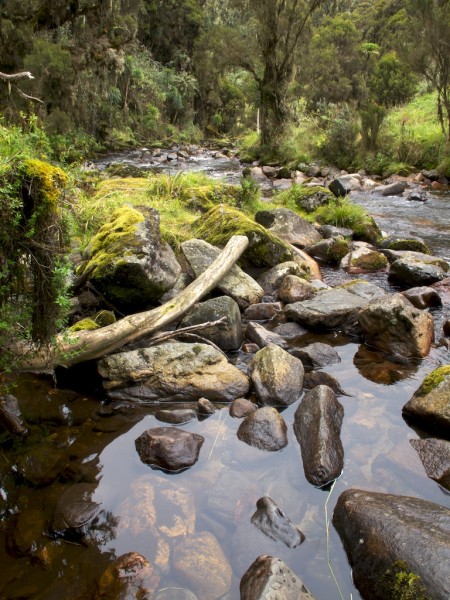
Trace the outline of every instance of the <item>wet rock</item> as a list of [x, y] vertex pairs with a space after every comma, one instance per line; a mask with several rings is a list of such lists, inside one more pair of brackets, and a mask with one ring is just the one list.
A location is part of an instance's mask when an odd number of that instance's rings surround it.
[[297, 323], [291, 322], [283, 323], [274, 328], [273, 331], [287, 340], [289, 340], [303, 336], [309, 333], [308, 331]]
[[310, 256], [328, 263], [337, 264], [347, 255], [350, 249], [349, 242], [342, 237], [338, 236], [338, 237], [326, 239], [320, 241], [308, 247], [307, 251]]
[[351, 489], [340, 495], [333, 516], [333, 523], [342, 539], [351, 566], [354, 581], [363, 598], [369, 598], [375, 600], [385, 600], [386, 596], [382, 586], [386, 573], [398, 561], [406, 561], [408, 570], [420, 577], [420, 583], [425, 589], [425, 596], [438, 600], [445, 600], [450, 597], [450, 582], [448, 575], [450, 568], [450, 509], [416, 498]]
[[209, 400], [205, 398], [200, 398], [197, 404], [197, 408], [198, 412], [202, 415], [210, 415], [215, 413], [216, 411], [215, 407], [210, 400]]
[[254, 354], [260, 350], [260, 347], [255, 343], [244, 343], [242, 347], [242, 351], [247, 354]]
[[119, 557], [111, 565], [110, 564], [99, 579], [97, 592], [95, 596], [95, 600], [128, 600], [144, 598], [152, 598], [158, 587], [159, 581], [159, 577], [155, 572], [150, 562], [141, 555], [135, 552], [130, 552]]
[[198, 597], [191, 591], [185, 588], [181, 588], [178, 583], [173, 585], [166, 585], [164, 589], [158, 592], [156, 596], [155, 595], [155, 600], [198, 600]]
[[278, 296], [283, 302], [290, 303], [306, 300], [314, 296], [316, 292], [316, 288], [304, 279], [294, 275], [287, 275], [283, 280], [278, 292]]
[[68, 461], [67, 454], [63, 451], [49, 445], [44, 442], [38, 446], [34, 446], [27, 450], [26, 454], [20, 457], [17, 467], [18, 473], [30, 484], [34, 486], [43, 486], [48, 485], [57, 479], [65, 467]]
[[197, 400], [202, 397], [206, 397], [213, 401], [226, 402], [246, 395], [249, 388], [249, 382], [247, 377], [227, 361], [223, 354], [206, 344], [166, 343], [159, 346], [111, 355], [98, 362], [98, 370], [103, 379], [103, 384], [109, 398], [120, 400], [134, 400], [151, 401], [164, 399], [171, 400]]
[[424, 286], [432, 284], [444, 279], [447, 277], [448, 266], [447, 262], [444, 269], [443, 261], [434, 257], [429, 257], [423, 260], [415, 258], [414, 256], [406, 256], [391, 263], [389, 271], [388, 278], [404, 285], [413, 286]]
[[257, 501], [257, 511], [252, 515], [251, 522], [267, 536], [276, 541], [280, 541], [290, 548], [295, 548], [301, 544], [305, 538], [302, 532], [292, 524], [288, 517], [287, 517], [270, 497], [264, 496]]
[[288, 442], [287, 433], [287, 427], [283, 418], [274, 407], [264, 407], [258, 409], [246, 417], [240, 426], [237, 432], [238, 438], [249, 445], [263, 450], [274, 451], [280, 450], [286, 446]]
[[15, 435], [24, 435], [27, 433], [27, 429], [23, 421], [18, 400], [12, 394], [7, 394], [0, 397], [0, 422], [6, 429], [6, 430]]
[[352, 191], [360, 188], [361, 184], [360, 180], [355, 177], [349, 175], [347, 176], [337, 177], [331, 181], [328, 187], [333, 193], [337, 197], [341, 197], [346, 196]]
[[97, 484], [80, 483], [72, 485], [63, 492], [59, 498], [56, 506], [52, 529], [56, 532], [65, 533], [69, 533], [71, 529], [83, 532], [90, 526], [99, 514], [101, 510], [101, 504], [93, 500], [92, 498], [97, 488]]
[[251, 342], [257, 344], [259, 348], [265, 347], [271, 344], [278, 346], [282, 348], [287, 348], [287, 343], [285, 339], [281, 336], [274, 332], [269, 330], [255, 322], [250, 322], [247, 327], [246, 332], [246, 338]]
[[361, 247], [353, 250], [341, 260], [340, 267], [349, 273], [355, 274], [379, 271], [386, 268], [388, 264], [387, 258], [379, 252], [366, 247]]
[[409, 441], [417, 452], [423, 464], [427, 476], [435, 481], [450, 491], [450, 442], [445, 440], [429, 438], [427, 439], [413, 439]]
[[267, 177], [265, 173], [264, 172], [263, 168], [256, 166], [250, 168], [249, 174], [251, 178], [257, 180], [261, 180], [263, 181], [267, 179]]
[[373, 193], [379, 194], [383, 196], [388, 196], [401, 195], [405, 190], [408, 184], [404, 181], [397, 181], [392, 183], [380, 186], [378, 186], [372, 190], [372, 194]]
[[195, 411], [191, 409], [179, 409], [167, 410], [163, 409], [155, 412], [155, 418], [160, 421], [173, 424], [184, 424], [189, 422], [195, 419], [197, 415]]
[[304, 271], [300, 265], [293, 261], [288, 261], [277, 265], [264, 273], [258, 278], [258, 282], [264, 290], [265, 294], [270, 296], [276, 294], [276, 293], [281, 285], [284, 278], [288, 275], [295, 275], [300, 276], [304, 275]]
[[232, 402], [229, 410], [230, 416], [236, 418], [243, 418], [247, 416], [253, 412], [258, 408], [254, 403], [249, 400], [245, 399], [237, 399]]
[[302, 218], [293, 211], [283, 208], [277, 208], [277, 209], [258, 211], [255, 216], [255, 220], [276, 235], [288, 243], [301, 247], [310, 246], [321, 239], [321, 235], [310, 222]]
[[341, 360], [336, 350], [330, 345], [319, 342], [315, 342], [313, 343], [301, 348], [293, 348], [290, 353], [297, 358], [300, 359], [305, 368], [314, 369], [341, 362]]
[[272, 319], [276, 315], [283, 311], [283, 308], [280, 302], [275, 302], [273, 303], [262, 303], [254, 304], [248, 307], [242, 314], [242, 318], [250, 321], [259, 320], [268, 320]]
[[410, 201], [415, 201], [424, 202], [428, 200], [428, 196], [426, 192], [422, 190], [416, 189], [417, 190], [413, 190], [406, 195], [405, 199], [409, 200]]
[[[261, 302], [264, 292], [260, 285], [235, 264], [222, 279], [217, 287], [222, 292], [236, 301], [240, 308], [245, 309], [250, 305]], [[182, 243], [181, 248], [183, 253], [197, 277], [202, 273], [210, 266], [220, 253], [220, 249], [202, 240], [194, 239]]]
[[439, 428], [447, 432], [450, 432], [450, 365], [440, 367], [425, 377], [421, 385], [411, 398], [405, 405], [403, 409], [404, 414], [418, 422], [421, 427], [429, 429], [435, 427]]
[[379, 244], [379, 248], [395, 251], [412, 251], [430, 255], [431, 252], [427, 245], [420, 238], [405, 237], [394, 235], [383, 238]]
[[428, 355], [434, 336], [434, 319], [429, 313], [420, 311], [414, 307], [402, 294], [395, 294], [387, 297], [377, 298], [373, 300], [358, 313], [358, 321], [367, 344], [389, 354], [396, 355], [408, 358], [415, 357], [424, 357]]
[[334, 238], [339, 236], [351, 239], [353, 236], [353, 232], [351, 229], [347, 228], [336, 227], [332, 225], [321, 225], [318, 230], [322, 237], [326, 239]]
[[170, 471], [179, 471], [190, 467], [197, 462], [200, 449], [204, 441], [203, 437], [197, 434], [185, 431], [172, 427], [160, 427], [149, 429], [139, 436], [135, 441], [136, 449], [142, 462], [154, 467]]
[[354, 355], [353, 362], [355, 366], [364, 378], [379, 384], [386, 385], [391, 385], [404, 379], [413, 377], [418, 368], [412, 361], [406, 360], [401, 357], [387, 356], [383, 352], [369, 349], [366, 345], [362, 344]]
[[437, 291], [427, 286], [417, 287], [411, 288], [401, 293], [411, 302], [415, 308], [419, 309], [423, 309], [434, 306], [441, 306], [442, 302], [441, 298], [437, 292]]
[[304, 369], [302, 363], [299, 359], [292, 356], [277, 346], [271, 344], [258, 352], [254, 357], [251, 366], [251, 378], [257, 395], [262, 404], [270, 406], [287, 406], [299, 399], [302, 390], [304, 373]]
[[384, 290], [372, 284], [361, 281], [356, 281], [349, 285], [342, 286], [328, 290], [319, 291], [312, 299], [287, 305], [284, 312], [287, 317], [311, 329], [332, 329], [343, 326], [374, 298], [386, 296]]
[[306, 393], [295, 413], [294, 420], [294, 431], [301, 448], [303, 465], [306, 479], [316, 487], [322, 487], [335, 479], [341, 474], [343, 467], [344, 451], [340, 437], [340, 433], [344, 412], [342, 405], [338, 402], [333, 391], [325, 385], [320, 385]]
[[240, 584], [240, 600], [314, 600], [314, 597], [307, 589], [300, 578], [280, 559], [269, 556], [259, 556], [242, 577]]
[[242, 343], [243, 335], [241, 321], [241, 316], [238, 304], [231, 298], [227, 296], [223, 296], [198, 303], [188, 312], [180, 323], [179, 327], [183, 328], [208, 322], [213, 322], [225, 317], [225, 322], [221, 325], [202, 329], [199, 333], [200, 336], [213, 342], [224, 351], [231, 351], [239, 349]]
[[46, 524], [45, 516], [40, 509], [34, 507], [30, 507], [25, 510], [15, 514], [7, 521], [6, 536], [6, 548], [9, 554], [15, 557], [23, 557], [28, 555], [37, 550], [38, 542], [45, 528]]
[[202, 532], [185, 536], [174, 546], [173, 567], [178, 577], [188, 585], [196, 594], [200, 600], [217, 600], [230, 590], [232, 578], [232, 570], [216, 538], [210, 532]]

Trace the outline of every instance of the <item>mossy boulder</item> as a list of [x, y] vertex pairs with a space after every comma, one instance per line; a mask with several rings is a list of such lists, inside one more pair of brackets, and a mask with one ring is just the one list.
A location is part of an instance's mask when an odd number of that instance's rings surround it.
[[424, 254], [431, 255], [431, 252], [427, 245], [421, 240], [416, 238], [395, 236], [388, 236], [379, 242], [379, 247], [383, 249], [387, 249], [397, 251], [401, 250], [419, 252]]
[[403, 408], [403, 412], [411, 418], [418, 421], [422, 427], [433, 428], [438, 428], [446, 432], [447, 436], [450, 432], [450, 365], [446, 365], [436, 369], [423, 380], [422, 384]]
[[349, 273], [356, 274], [370, 272], [375, 272], [386, 268], [388, 264], [387, 258], [379, 252], [366, 247], [362, 247], [348, 253], [341, 261], [340, 266]]
[[159, 300], [163, 294], [173, 287], [181, 272], [181, 268], [171, 248], [160, 237], [158, 212], [154, 209], [146, 207], [134, 208], [126, 205], [114, 212], [110, 221], [104, 224], [90, 242], [83, 255], [84, 261], [78, 271], [78, 275], [84, 275], [108, 301], [125, 313], [143, 309]]
[[337, 264], [349, 253], [350, 247], [349, 242], [341, 236], [337, 236], [336, 238], [325, 239], [318, 242], [307, 248], [307, 251], [310, 256], [328, 263]]
[[249, 238], [249, 247], [243, 254], [242, 262], [253, 266], [262, 267], [266, 266], [270, 267], [282, 262], [288, 261], [293, 258], [293, 252], [287, 244], [238, 210], [222, 204], [215, 207], [193, 223], [191, 227], [195, 236], [206, 241], [215, 246], [223, 247], [233, 235], [243, 235]]
[[329, 204], [334, 198], [333, 193], [328, 189], [322, 186], [297, 186], [296, 190], [293, 193], [297, 207], [306, 212], [311, 213], [318, 209], [320, 207]]

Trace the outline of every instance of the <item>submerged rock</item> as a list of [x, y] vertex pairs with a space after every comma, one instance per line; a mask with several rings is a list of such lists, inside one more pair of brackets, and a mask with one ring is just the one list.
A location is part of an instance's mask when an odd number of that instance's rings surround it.
[[249, 445], [263, 450], [274, 451], [280, 450], [286, 446], [288, 442], [287, 433], [287, 427], [283, 418], [274, 407], [264, 407], [258, 409], [246, 417], [240, 426], [237, 432], [238, 438]]
[[92, 499], [97, 487], [97, 484], [79, 483], [68, 487], [61, 495], [58, 500], [52, 527], [53, 531], [63, 533], [69, 530], [85, 530], [94, 520], [99, 514], [101, 510], [101, 504]]
[[342, 405], [338, 402], [333, 391], [325, 385], [320, 385], [306, 393], [295, 413], [294, 422], [294, 431], [301, 448], [302, 458], [305, 475], [308, 481], [317, 487], [321, 487], [329, 483], [338, 477], [342, 471], [343, 467], [344, 451], [340, 437], [340, 433], [344, 412]]
[[295, 548], [301, 544], [305, 538], [302, 532], [292, 524], [288, 517], [287, 517], [270, 497], [264, 496], [257, 501], [257, 510], [251, 518], [251, 522], [267, 536], [276, 541], [280, 541], [290, 548]]
[[351, 566], [354, 581], [363, 598], [374, 600], [385, 600], [386, 573], [399, 561], [404, 561], [407, 565], [407, 569], [420, 578], [420, 583], [424, 590], [424, 597], [440, 600], [447, 600], [450, 596], [450, 580], [448, 576], [450, 569], [450, 510], [436, 504], [416, 498], [351, 489], [344, 492], [339, 498], [333, 516], [333, 523], [342, 539]]
[[197, 462], [200, 449], [204, 441], [202, 436], [173, 427], [160, 427], [149, 429], [140, 435], [135, 441], [136, 449], [142, 462], [151, 466], [170, 471], [179, 471], [190, 467]]
[[300, 359], [305, 368], [310, 369], [314, 369], [341, 362], [339, 355], [335, 349], [330, 345], [319, 342], [315, 342], [301, 348], [294, 347], [291, 351], [292, 355]]
[[281, 559], [268, 556], [259, 556], [242, 577], [240, 584], [240, 600], [314, 600], [314, 596], [308, 591], [303, 582]]
[[121, 556], [108, 566], [100, 578], [97, 592], [95, 596], [95, 600], [130, 600], [136, 598], [152, 598], [158, 587], [159, 581], [159, 577], [155, 572], [150, 562], [144, 557], [136, 552], [131, 552]]

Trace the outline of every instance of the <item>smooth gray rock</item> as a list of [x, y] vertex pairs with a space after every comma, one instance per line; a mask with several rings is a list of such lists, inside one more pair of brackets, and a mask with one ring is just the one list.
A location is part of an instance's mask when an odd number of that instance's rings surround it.
[[379, 584], [397, 561], [405, 561], [409, 571], [419, 576], [421, 585], [425, 588], [425, 596], [434, 600], [449, 600], [450, 591], [450, 509], [418, 498], [351, 489], [346, 491], [339, 497], [333, 516], [333, 523], [343, 542], [352, 570], [353, 579], [362, 597], [374, 600], [385, 600], [386, 596]]
[[251, 378], [257, 395], [261, 403], [268, 406], [287, 406], [298, 400], [301, 394], [303, 384], [304, 370], [302, 362], [289, 354], [280, 347], [271, 344], [256, 353], [251, 364]]
[[393, 262], [390, 267], [388, 276], [389, 280], [393, 280], [407, 286], [424, 286], [432, 284], [447, 278], [448, 265], [445, 270], [438, 264], [433, 264], [429, 261], [425, 262], [416, 260], [412, 258], [405, 257]]
[[264, 407], [258, 409], [246, 417], [239, 427], [237, 433], [237, 438], [251, 446], [263, 450], [272, 451], [276, 451], [280, 450], [286, 446], [288, 442], [287, 433], [287, 427], [283, 418], [275, 408], [271, 407]]
[[341, 236], [345, 238], [349, 238], [351, 239], [353, 235], [353, 231], [351, 229], [332, 226], [327, 224], [328, 225], [323, 225], [318, 228], [319, 233], [321, 234], [323, 238], [327, 239], [336, 237]]
[[427, 476], [435, 481], [450, 491], [450, 441], [432, 438], [426, 439], [413, 439], [409, 441], [417, 452], [423, 464]]
[[308, 591], [300, 577], [293, 572], [281, 559], [268, 556], [259, 556], [242, 577], [240, 584], [240, 600], [314, 600], [314, 596]]
[[297, 323], [291, 322], [286, 322], [288, 323], [283, 323], [274, 328], [273, 331], [287, 340], [293, 339], [309, 334], [308, 330], [303, 327]]
[[169, 471], [179, 471], [190, 467], [197, 462], [200, 450], [204, 440], [202, 436], [173, 427], [159, 427], [149, 429], [142, 433], [135, 441], [136, 449], [142, 462], [150, 466]]
[[322, 487], [335, 479], [341, 474], [343, 467], [344, 451], [340, 437], [340, 433], [344, 412], [342, 405], [338, 402], [333, 391], [325, 385], [320, 385], [306, 393], [295, 413], [294, 420], [294, 431], [301, 448], [302, 458], [305, 475], [308, 481], [317, 487]]
[[400, 195], [404, 192], [407, 187], [407, 183], [403, 181], [397, 181], [397, 182], [375, 187], [372, 191], [372, 193], [379, 194], [383, 196], [389, 196]]
[[275, 294], [281, 285], [284, 278], [288, 275], [295, 275], [300, 276], [304, 275], [304, 271], [300, 265], [293, 261], [286, 261], [288, 262], [281, 263], [270, 269], [258, 277], [258, 282], [262, 287], [265, 294], [270, 296]]
[[341, 362], [339, 355], [335, 349], [330, 345], [319, 342], [315, 342], [301, 348], [291, 348], [291, 354], [300, 359], [305, 368], [314, 369]]
[[251, 342], [257, 344], [261, 348], [268, 346], [269, 344], [273, 344], [280, 347], [284, 349], [287, 348], [287, 342], [283, 337], [272, 331], [270, 331], [263, 326], [259, 324], [254, 322], [250, 322], [246, 329], [246, 338]]
[[160, 421], [172, 424], [182, 424], [187, 423], [191, 421], [197, 417], [196, 412], [191, 409], [163, 409], [155, 412], [155, 418]]
[[302, 218], [294, 212], [288, 209], [282, 208], [277, 209], [258, 211], [255, 216], [255, 220], [276, 235], [288, 243], [301, 247], [309, 246], [320, 240], [322, 236], [310, 222]]
[[295, 527], [288, 518], [270, 497], [264, 496], [257, 501], [257, 509], [251, 518], [251, 522], [266, 535], [270, 538], [276, 541], [280, 541], [290, 548], [295, 548], [301, 544], [305, 538], [304, 534], [296, 527]]

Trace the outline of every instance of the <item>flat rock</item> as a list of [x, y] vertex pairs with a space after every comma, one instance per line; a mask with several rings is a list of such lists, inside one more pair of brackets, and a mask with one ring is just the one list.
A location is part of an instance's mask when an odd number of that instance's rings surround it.
[[[441, 264], [435, 264], [430, 261], [423, 261], [417, 260], [412, 257], [405, 257], [395, 261], [390, 266], [388, 278], [407, 286], [424, 286], [432, 284], [447, 278], [448, 264], [444, 270]], [[441, 263], [440, 258], [437, 263]]]
[[257, 396], [262, 404], [270, 406], [287, 406], [298, 400], [301, 394], [303, 384], [304, 370], [302, 362], [277, 346], [270, 344], [265, 348], [256, 353], [251, 364], [251, 377]]
[[392, 183], [380, 186], [375, 187], [372, 191], [372, 193], [379, 194], [383, 196], [388, 196], [401, 195], [405, 190], [407, 186], [407, 183], [403, 181], [397, 181]]
[[[240, 307], [244, 309], [250, 305], [256, 303], [261, 302], [264, 292], [260, 285], [235, 264], [218, 284], [218, 289], [235, 300]], [[202, 273], [210, 266], [220, 253], [220, 249], [202, 240], [194, 239], [182, 243], [181, 248], [192, 269], [197, 277]]]
[[179, 471], [190, 467], [197, 462], [201, 446], [204, 442], [204, 438], [197, 434], [178, 429], [174, 427], [156, 427], [148, 430], [141, 434], [135, 441], [136, 449], [142, 462], [151, 466], [169, 471]]
[[286, 446], [288, 442], [287, 433], [287, 427], [283, 418], [275, 408], [271, 407], [264, 407], [258, 409], [246, 417], [239, 427], [237, 434], [238, 438], [249, 445], [263, 450], [272, 451], [276, 451], [280, 450]]
[[264, 496], [257, 501], [257, 509], [251, 518], [251, 522], [266, 535], [270, 538], [276, 541], [280, 541], [290, 548], [295, 548], [301, 544], [305, 538], [302, 532], [292, 524], [288, 517], [287, 517], [270, 497]]
[[255, 220], [285, 241], [291, 244], [301, 247], [309, 246], [320, 240], [322, 236], [310, 222], [302, 218], [294, 212], [288, 209], [282, 208], [277, 209], [258, 211], [255, 216]]
[[417, 452], [421, 460], [428, 477], [432, 479], [450, 491], [450, 442], [445, 440], [430, 438], [425, 439], [411, 439], [410, 443]]
[[270, 343], [280, 347], [284, 349], [287, 348], [287, 342], [283, 337], [276, 333], [267, 329], [263, 326], [259, 324], [254, 322], [250, 322], [246, 329], [246, 338], [251, 342], [257, 344], [259, 348], [267, 347]]
[[174, 342], [162, 344], [158, 346], [111, 355], [99, 361], [98, 370], [103, 379], [103, 384], [109, 398], [123, 400], [153, 401], [158, 400], [197, 400], [203, 396], [213, 401], [226, 402], [246, 395], [249, 389], [249, 380], [241, 371], [229, 363], [222, 353], [208, 345], [199, 343], [191, 344]]
[[283, 323], [275, 327], [273, 331], [287, 340], [293, 339], [309, 334], [308, 330], [303, 327], [297, 323], [291, 322], [286, 322], [288, 323]]
[[[339, 497], [333, 516], [333, 523], [343, 542], [352, 570], [353, 579], [362, 597], [374, 600], [384, 600], [387, 596], [380, 583], [398, 561], [404, 561], [409, 571], [420, 577], [420, 584], [424, 587], [425, 597], [435, 600], [447, 600], [450, 596], [450, 579], [447, 575], [450, 571], [450, 510], [439, 505], [417, 498], [352, 489], [346, 491]], [[393, 582], [387, 581], [388, 590], [391, 591]]]
[[291, 354], [300, 359], [305, 368], [314, 369], [341, 362], [339, 355], [335, 349], [330, 345], [319, 342], [315, 342], [301, 348], [292, 347]]
[[397, 251], [413, 251], [422, 253], [427, 255], [431, 255], [431, 252], [427, 245], [421, 239], [413, 237], [407, 237], [394, 235], [384, 237], [379, 244], [379, 248]]

